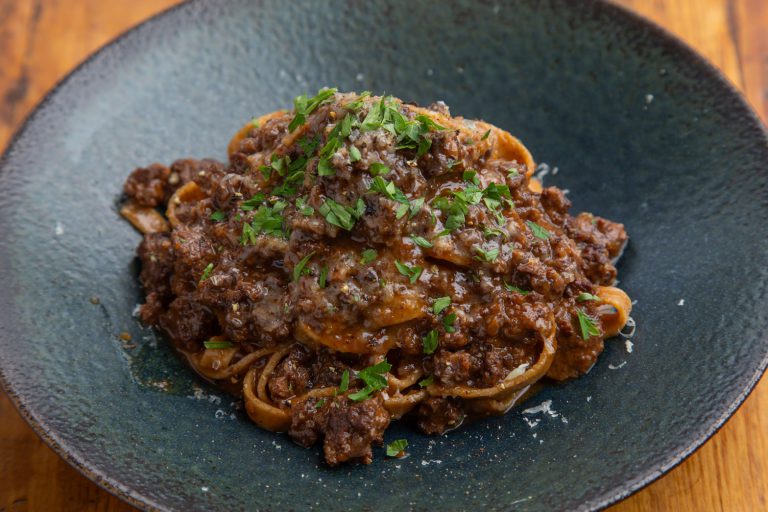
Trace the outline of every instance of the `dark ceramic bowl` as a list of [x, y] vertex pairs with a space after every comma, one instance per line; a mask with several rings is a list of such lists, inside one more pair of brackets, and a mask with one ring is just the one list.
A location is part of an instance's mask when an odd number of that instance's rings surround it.
[[[32, 115], [7, 152], [0, 175], [0, 325], [0, 366], [3, 384], [25, 417], [56, 451], [100, 485], [140, 507], [182, 510], [346, 510], [519, 510], [594, 509], [619, 500], [668, 471], [715, 432], [744, 399], [767, 364], [768, 145], [764, 129], [738, 93], [705, 61], [665, 32], [623, 10], [600, 1], [524, 0], [513, 2], [436, 2], [193, 1], [152, 19], [99, 52], [61, 83]], [[457, 114], [489, 120], [519, 136], [539, 160], [559, 169], [546, 182], [570, 189], [575, 211], [587, 210], [625, 223], [632, 240], [620, 266], [621, 286], [636, 300], [634, 351], [628, 354], [623, 340], [612, 341], [591, 373], [580, 380], [547, 388], [524, 407], [440, 437], [426, 437], [407, 425], [395, 425], [387, 438], [407, 437], [411, 455], [405, 460], [386, 460], [380, 450], [373, 465], [327, 469], [317, 453], [254, 426], [229, 398], [194, 377], [153, 332], [142, 327], [131, 314], [141, 298], [133, 253], [140, 236], [115, 212], [124, 177], [137, 165], [187, 156], [224, 158], [228, 137], [250, 116], [290, 105], [294, 95], [327, 85], [351, 90], [385, 91], [422, 104], [443, 98]], [[548, 401], [554, 413], [525, 414], [519, 410]], [[118, 339], [123, 330], [133, 335], [130, 343]]]

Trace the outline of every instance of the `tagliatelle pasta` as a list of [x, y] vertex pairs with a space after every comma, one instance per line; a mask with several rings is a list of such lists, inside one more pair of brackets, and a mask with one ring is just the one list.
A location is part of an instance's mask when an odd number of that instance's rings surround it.
[[521, 401], [534, 383], [544, 379], [566, 380], [587, 373], [602, 351], [604, 339], [618, 333], [628, 321], [632, 301], [615, 285], [616, 261], [628, 239], [622, 225], [585, 213], [571, 217], [566, 194], [533, 178], [534, 160], [520, 140], [488, 123], [451, 116], [444, 103], [420, 108], [394, 98], [324, 90], [312, 98], [298, 97], [292, 111], [281, 110], [257, 118], [240, 129], [228, 145], [228, 164], [207, 160], [180, 160], [168, 167], [157, 164], [135, 170], [126, 183], [122, 214], [145, 235], [138, 251], [142, 263], [141, 280], [148, 298], [139, 311], [143, 321], [160, 329], [200, 375], [242, 396], [248, 416], [263, 429], [286, 432], [302, 446], [322, 442], [326, 461], [332, 465], [355, 460], [369, 463], [391, 420], [411, 418], [427, 434], [439, 434], [459, 426], [465, 418], [502, 414]]

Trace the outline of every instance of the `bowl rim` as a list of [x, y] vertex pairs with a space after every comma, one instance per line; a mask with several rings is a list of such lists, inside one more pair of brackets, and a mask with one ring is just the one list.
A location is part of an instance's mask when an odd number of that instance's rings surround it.
[[[11, 387], [0, 364], [0, 385], [24, 420], [48, 447], [82, 475], [112, 495], [141, 510], [150, 511], [162, 511], [171, 510], [134, 489], [130, 488], [111, 476], [91, 467], [86, 457], [58, 437], [53, 429], [47, 427], [44, 420], [27, 407], [22, 396]], [[735, 96], [743, 106], [753, 125], [768, 147], [768, 129], [744, 93], [716, 66], [678, 36], [649, 18], [620, 4], [615, 0], [585, 0], [582, 5], [605, 12], [611, 18], [619, 18], [625, 23], [646, 29], [651, 37], [658, 39], [664, 46], [679, 57], [698, 66], [729, 93]], [[768, 350], [755, 371], [749, 377], [740, 393], [702, 434], [694, 439], [685, 447], [670, 456], [655, 469], [647, 471], [624, 483], [621, 487], [607, 490], [579, 504], [578, 509], [591, 511], [602, 510], [629, 497], [667, 474], [700, 448], [717, 433], [744, 403], [768, 368]], [[135, 32], [161, 22], [175, 11], [187, 8], [193, 4], [201, 4], [210, 0], [182, 0], [129, 27], [92, 52], [52, 86], [18, 126], [9, 140], [0, 158], [0, 173], [6, 165], [14, 148], [27, 131], [40, 112], [73, 77], [90, 66], [103, 54], [112, 51]]]

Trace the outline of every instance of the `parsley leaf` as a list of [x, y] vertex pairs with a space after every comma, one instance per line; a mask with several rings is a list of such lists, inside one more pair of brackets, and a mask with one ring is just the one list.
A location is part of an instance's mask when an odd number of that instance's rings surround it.
[[434, 302], [432, 309], [435, 314], [438, 314], [448, 307], [452, 301], [450, 296], [438, 297]]
[[316, 96], [309, 98], [305, 95], [298, 96], [294, 99], [295, 115], [288, 127], [289, 132], [293, 132], [297, 128], [306, 122], [306, 117], [319, 106], [324, 103], [329, 101], [333, 95], [338, 90], [335, 88], [325, 88], [318, 91]]
[[398, 439], [387, 445], [386, 450], [387, 456], [392, 457], [397, 457], [404, 452], [408, 445], [408, 441], [405, 439]]
[[226, 213], [222, 211], [218, 210], [210, 214], [209, 218], [214, 221], [217, 222], [224, 220], [226, 217]]
[[441, 131], [446, 130], [446, 128], [438, 124], [428, 116], [421, 114], [417, 115], [415, 119], [421, 123], [427, 130], [432, 131]]
[[373, 181], [370, 187], [371, 191], [379, 192], [387, 198], [403, 204], [409, 204], [408, 200], [404, 193], [391, 182], [384, 179], [380, 176], [376, 176]]
[[583, 292], [577, 297], [577, 301], [581, 302], [588, 301], [601, 301], [600, 297], [597, 296], [589, 293]]
[[430, 376], [426, 378], [421, 380], [418, 382], [419, 386], [423, 388], [428, 386], [432, 384], [434, 381], [434, 377], [435, 376], [431, 375]]
[[350, 376], [349, 370], [344, 370], [342, 375], [340, 384], [338, 388], [334, 394], [337, 395], [348, 391], [349, 386]]
[[265, 194], [261, 193], [257, 193], [249, 199], [244, 201], [240, 205], [240, 209], [244, 211], [251, 211], [258, 207], [262, 203], [266, 200]]
[[354, 208], [342, 205], [330, 199], [326, 199], [319, 209], [320, 214], [325, 218], [328, 223], [344, 229], [348, 231], [352, 229], [357, 219], [361, 217], [364, 212], [365, 206], [360, 198]]
[[481, 140], [486, 140], [489, 136], [491, 132], [491, 129], [488, 129], [481, 138]]
[[308, 205], [306, 197], [300, 197], [296, 199], [295, 204], [296, 209], [304, 216], [311, 216], [314, 212], [314, 208]]
[[326, 398], [322, 398], [319, 400], [314, 404], [315, 410], [317, 410], [321, 409], [326, 402]]
[[433, 244], [424, 238], [420, 236], [417, 236], [412, 234], [409, 236], [412, 241], [417, 245], [424, 248], [432, 248]]
[[438, 335], [437, 331], [433, 329], [428, 332], [426, 336], [423, 337], [423, 352], [426, 354], [430, 354], [434, 353], [438, 345]]
[[447, 333], [451, 333], [455, 332], [455, 327], [452, 327], [458, 316], [454, 313], [450, 313], [443, 318], [442, 323], [444, 328]]
[[318, 284], [321, 289], [326, 287], [327, 282], [327, 278], [329, 269], [327, 265], [324, 265], [321, 269], [318, 281]]
[[586, 340], [593, 336], [598, 336], [602, 334], [594, 319], [586, 314], [583, 310], [578, 310], [577, 314], [582, 336], [583, 339]]
[[224, 341], [208, 340], [203, 342], [205, 349], [225, 349], [233, 347], [233, 343], [229, 341]]
[[261, 205], [255, 213], [249, 229], [244, 226], [241, 242], [244, 246], [248, 240], [252, 244], [256, 243], [256, 236], [260, 233], [264, 233], [275, 236], [285, 236], [283, 229], [283, 217], [281, 213], [288, 204], [284, 201], [277, 201], [271, 206]]
[[369, 264], [377, 258], [378, 254], [376, 250], [372, 249], [367, 249], [362, 252], [360, 262], [364, 264]]
[[395, 260], [395, 264], [399, 272], [403, 275], [409, 278], [411, 284], [415, 283], [418, 279], [421, 274], [423, 269], [419, 266], [415, 266], [411, 267], [403, 263], [398, 260]]
[[516, 292], [524, 296], [529, 294], [531, 292], [522, 289], [516, 286], [508, 284], [505, 280], [503, 283], [505, 287], [508, 291]]
[[390, 168], [384, 164], [377, 162], [372, 162], [368, 170], [372, 176], [378, 176], [386, 174], [390, 172]]
[[426, 200], [422, 197], [411, 201], [408, 209], [409, 211], [409, 219], [411, 219], [419, 212], [423, 205]]
[[531, 230], [534, 236], [541, 239], [547, 239], [551, 236], [550, 232], [538, 224], [532, 221], [526, 221], [526, 223]]
[[[293, 281], [297, 282], [300, 276], [305, 273], [305, 266], [308, 262], [314, 255], [316, 251], [312, 251], [299, 261], [293, 270]], [[310, 269], [306, 269], [308, 271]]]
[[348, 150], [350, 158], [350, 162], [355, 162], [360, 160], [361, 158], [361, 154], [358, 148], [354, 146], [350, 146]]
[[477, 177], [477, 172], [473, 170], [467, 170], [463, 172], [462, 177], [463, 180], [474, 184], [475, 185], [479, 186], [480, 182], [478, 178]]
[[391, 365], [386, 360], [357, 372], [357, 377], [361, 379], [367, 385], [362, 389], [349, 395], [349, 398], [354, 401], [362, 401], [370, 397], [373, 392], [386, 388], [388, 384], [385, 374], [391, 369]]
[[490, 262], [494, 262], [497, 258], [499, 254], [499, 248], [489, 249], [491, 250], [486, 250], [481, 247], [477, 246], [473, 249], [479, 253], [475, 258], [481, 261]]
[[199, 281], [198, 284], [202, 283], [204, 281], [209, 278], [211, 274], [214, 267], [214, 263], [209, 263], [204, 269]]
[[323, 157], [319, 160], [317, 168], [319, 176], [332, 176], [336, 174], [335, 169], [331, 165], [328, 157]]

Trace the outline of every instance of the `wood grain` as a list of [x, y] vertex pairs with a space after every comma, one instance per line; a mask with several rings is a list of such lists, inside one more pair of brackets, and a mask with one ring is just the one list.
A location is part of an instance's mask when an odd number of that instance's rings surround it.
[[[0, 48], [3, 59], [0, 69], [0, 145], [5, 145], [14, 131], [48, 89], [91, 52], [134, 24], [177, 2], [170, 0], [0, 0]], [[764, 379], [751, 396], [723, 429], [695, 454], [659, 481], [612, 508], [610, 512], [668, 511], [768, 511], [768, 379]], [[622, 4], [652, 19], [680, 37], [717, 65], [746, 96], [764, 120], [768, 118], [768, 4], [765, 0], [617, 0]], [[130, 511], [134, 509], [108, 494], [77, 473], [45, 445], [24, 422], [4, 394], [0, 391], [0, 512], [47, 511]]]

